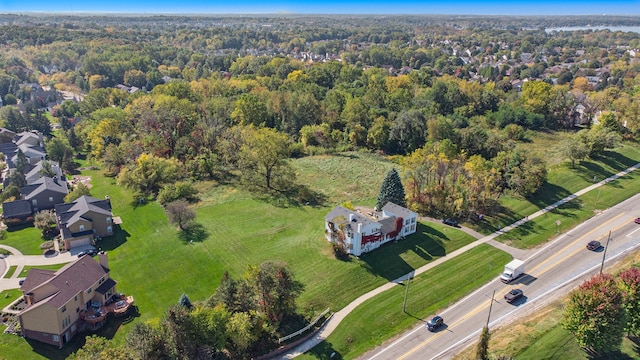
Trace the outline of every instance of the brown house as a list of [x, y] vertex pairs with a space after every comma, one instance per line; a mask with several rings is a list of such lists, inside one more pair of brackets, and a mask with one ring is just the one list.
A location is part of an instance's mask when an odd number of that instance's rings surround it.
[[25, 337], [61, 347], [71, 339], [77, 332], [86, 328], [94, 329], [104, 324], [108, 314], [125, 312], [133, 303], [133, 298], [123, 299], [116, 292], [116, 282], [110, 278], [108, 265], [107, 254], [102, 251], [98, 256], [99, 262], [90, 256], [84, 256], [56, 271], [37, 269], [31, 269], [20, 289], [23, 293], [25, 307], [18, 315], [22, 333]]
[[111, 204], [109, 199], [102, 200], [87, 196], [82, 196], [73, 202], [56, 205], [55, 210], [57, 224], [61, 237], [64, 242], [64, 247], [68, 250], [75, 247], [89, 245], [95, 245], [94, 240], [97, 237], [104, 237], [113, 235], [113, 216], [111, 210]]
[[31, 202], [33, 212], [35, 213], [41, 210], [53, 209], [56, 204], [61, 204], [68, 193], [68, 189], [67, 184], [64, 178], [62, 178], [42, 176], [42, 177], [34, 181], [30, 184], [24, 187], [20, 188], [20, 192], [23, 199]]

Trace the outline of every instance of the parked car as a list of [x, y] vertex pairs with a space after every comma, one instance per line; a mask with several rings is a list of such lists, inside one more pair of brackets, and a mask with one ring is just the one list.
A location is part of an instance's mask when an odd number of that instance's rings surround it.
[[19, 281], [19, 285], [22, 286], [25, 280], [25, 278], [21, 278]]
[[433, 332], [443, 325], [444, 325], [444, 323], [443, 318], [439, 316], [435, 316], [426, 323], [426, 327], [429, 331]]
[[504, 295], [504, 299], [509, 303], [511, 303], [517, 300], [522, 297], [523, 297], [523, 291], [520, 289], [513, 289]]
[[634, 219], [634, 221], [636, 224], [640, 224], [640, 217], [638, 217]]
[[97, 255], [97, 250], [95, 249], [88, 249], [90, 250], [86, 250], [86, 254], [93, 257]]
[[87, 251], [80, 251], [77, 255], [78, 259], [79, 258], [83, 256], [87, 255]]
[[601, 243], [598, 241], [590, 241], [586, 246], [587, 249], [593, 251], [594, 251], [600, 248], [601, 247]]
[[458, 227], [458, 222], [452, 219], [448, 218], [444, 219], [443, 218], [442, 222], [447, 225], [455, 227]]

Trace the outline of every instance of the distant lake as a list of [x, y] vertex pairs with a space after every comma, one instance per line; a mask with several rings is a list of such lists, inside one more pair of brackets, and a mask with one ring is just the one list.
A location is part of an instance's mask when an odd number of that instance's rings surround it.
[[548, 33], [555, 31], [567, 31], [588, 30], [599, 30], [608, 29], [613, 32], [619, 31], [626, 32], [633, 32], [640, 33], [640, 26], [608, 26], [602, 25], [604, 26], [575, 26], [563, 27], [547, 28], [544, 30]]

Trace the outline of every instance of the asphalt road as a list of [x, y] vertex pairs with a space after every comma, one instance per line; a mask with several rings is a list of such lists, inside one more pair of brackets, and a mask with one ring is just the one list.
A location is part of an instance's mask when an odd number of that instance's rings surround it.
[[[614, 262], [640, 245], [640, 225], [634, 223], [633, 218], [640, 216], [640, 194], [639, 194], [599, 214], [536, 251], [526, 260], [525, 275], [510, 284], [504, 284], [497, 278], [444, 311], [440, 315], [445, 319], [445, 325], [434, 333], [428, 332], [422, 324], [402, 335], [396, 340], [380, 347], [364, 355], [360, 359], [374, 359], [378, 360], [391, 359], [448, 359], [465, 347], [477, 341], [481, 328], [487, 323], [492, 295], [496, 291], [490, 317], [490, 328], [507, 324], [526, 314], [535, 310], [549, 300], [563, 296], [585, 279], [599, 272], [608, 235], [611, 230], [611, 240], [607, 249], [605, 266]], [[512, 288], [521, 288], [525, 296], [511, 305], [502, 298]], [[603, 246], [598, 251], [589, 251], [585, 247], [590, 240], [599, 240]]]

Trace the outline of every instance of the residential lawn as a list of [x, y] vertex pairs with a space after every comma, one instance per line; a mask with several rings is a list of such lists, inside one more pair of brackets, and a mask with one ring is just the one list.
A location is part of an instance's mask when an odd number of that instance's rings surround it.
[[[9, 289], [11, 290], [7, 290], [0, 292], [0, 313], [2, 309], [3, 309], [8, 305], [14, 301], [20, 296], [22, 296], [22, 292], [18, 289]], [[1, 328], [0, 329], [4, 330], [5, 329]], [[1, 341], [0, 344], [2, 343]]]
[[[192, 301], [202, 301], [212, 296], [225, 270], [238, 279], [246, 271], [248, 266], [271, 260], [287, 262], [305, 289], [298, 301], [300, 311], [310, 317], [328, 307], [338, 310], [360, 295], [475, 240], [464, 232], [438, 224], [420, 223], [417, 233], [398, 243], [385, 245], [384, 250], [347, 261], [335, 260], [329, 243], [324, 239], [324, 216], [336, 202], [327, 200], [328, 206], [299, 206], [274, 199], [256, 196], [228, 185], [198, 184], [203, 190], [200, 203], [196, 204], [197, 224], [191, 232], [181, 232], [168, 222], [161, 206], [154, 201], [141, 202], [128, 190], [116, 185], [114, 179], [102, 176], [99, 170], [86, 170], [81, 174], [92, 176], [91, 196], [101, 198], [109, 194], [115, 216], [121, 216], [123, 223], [114, 236], [102, 240], [98, 246], [109, 253], [109, 265], [112, 277], [118, 282], [118, 291], [134, 296], [139, 312], [139, 319], [114, 327], [112, 335], [117, 343], [122, 343], [128, 328], [135, 322], [160, 318], [169, 305], [177, 302], [182, 293], [186, 293]], [[17, 357], [27, 357], [32, 347], [25, 342], [11, 352]], [[365, 198], [376, 198], [379, 183], [373, 191], [356, 190]], [[344, 156], [341, 160], [350, 163], [354, 159]], [[386, 173], [386, 169], [380, 176], [380, 182]], [[6, 335], [0, 335], [1, 344]]]
[[[593, 216], [598, 212], [614, 205], [636, 194], [640, 188], [640, 171], [636, 170], [621, 178], [603, 185], [600, 189], [593, 190], [567, 203], [512, 230], [505, 234], [499, 236], [496, 240], [520, 248], [531, 248], [556, 236], [556, 229], [560, 232], [564, 232]], [[560, 221], [560, 225], [556, 226], [556, 221]]]
[[46, 270], [57, 270], [63, 267], [66, 264], [53, 264], [55, 265], [51, 265], [31, 266], [24, 266], [23, 269], [18, 277], [26, 277], [29, 271], [34, 268]]
[[16, 270], [17, 268], [17, 266], [11, 266], [5, 274], [3, 278], [11, 278], [11, 277]]
[[44, 242], [41, 235], [41, 231], [32, 226], [26, 226], [9, 227], [6, 231], [4, 238], [0, 240], [0, 244], [10, 246], [15, 248], [26, 255], [37, 255], [45, 253], [39, 246]]
[[406, 309], [406, 313], [402, 311], [405, 291], [405, 286], [396, 286], [366, 301], [345, 318], [327, 340], [299, 358], [303, 359], [328, 359], [334, 351], [338, 358], [353, 359], [398, 334], [415, 326], [417, 321], [433, 315], [454, 303], [497, 276], [504, 265], [512, 259], [510, 255], [489, 245], [482, 244], [416, 277], [409, 285], [409, 292]]
[[[597, 182], [615, 174], [640, 162], [640, 148], [634, 143], [627, 143], [611, 151], [607, 151], [600, 157], [583, 161], [572, 168], [568, 161], [557, 162], [549, 167], [547, 182], [543, 186], [538, 192], [529, 198], [502, 196], [500, 202], [502, 209], [501, 213], [493, 216], [485, 216], [482, 222], [466, 224], [477, 230], [487, 234], [497, 230], [499, 225], [503, 227], [527, 216], [577, 191], [593, 184], [595, 178]], [[558, 144], [549, 144], [549, 154], [555, 154]], [[543, 157], [549, 161], [559, 161], [553, 155], [549, 155], [545, 152]]]

